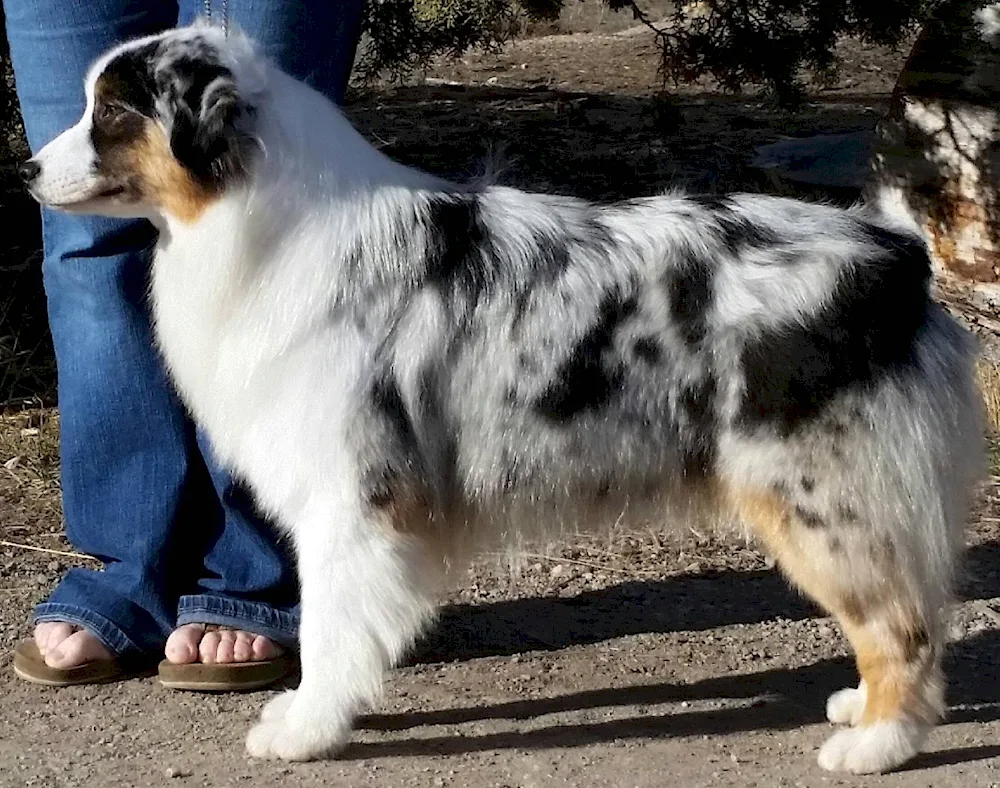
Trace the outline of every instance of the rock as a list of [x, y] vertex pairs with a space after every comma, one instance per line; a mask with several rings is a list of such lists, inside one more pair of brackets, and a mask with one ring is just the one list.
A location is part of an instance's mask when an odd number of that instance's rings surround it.
[[870, 173], [869, 161], [874, 153], [876, 134], [874, 128], [850, 133], [827, 134], [784, 140], [759, 147], [751, 166], [763, 171], [774, 179], [836, 189], [851, 189], [860, 190], [867, 181]]

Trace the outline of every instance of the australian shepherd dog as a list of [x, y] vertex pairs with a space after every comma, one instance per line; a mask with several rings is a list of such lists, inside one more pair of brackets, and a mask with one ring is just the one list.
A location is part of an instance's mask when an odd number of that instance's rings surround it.
[[861, 683], [831, 695], [826, 716], [839, 727], [818, 753], [823, 768], [861, 773], [889, 770], [915, 755], [945, 707], [942, 659], [947, 609], [970, 498], [982, 461], [982, 424], [969, 338], [929, 297], [930, 264], [925, 244], [914, 228], [873, 207], [845, 209], [759, 195], [692, 196], [676, 193], [605, 204], [481, 183], [454, 184], [395, 162], [369, 144], [331, 101], [269, 63], [238, 33], [200, 24], [123, 44], [97, 60], [85, 82], [86, 109], [81, 119], [21, 167], [37, 201], [64, 211], [150, 219], [160, 231], [151, 274], [151, 306], [158, 344], [178, 391], [222, 458], [295, 545], [301, 586], [301, 686], [270, 701], [246, 741], [254, 756], [300, 760], [329, 756], [346, 743], [355, 717], [376, 702], [386, 669], [401, 658], [433, 616], [443, 585], [470, 551], [622, 522], [671, 523], [697, 512], [744, 521], [795, 586], [836, 617], [857, 657]]

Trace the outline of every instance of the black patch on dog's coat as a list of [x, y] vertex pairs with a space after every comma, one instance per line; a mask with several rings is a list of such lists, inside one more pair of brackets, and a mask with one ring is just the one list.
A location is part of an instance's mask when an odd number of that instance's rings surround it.
[[130, 180], [131, 170], [131, 155], [134, 145], [145, 134], [147, 121], [155, 116], [155, 103], [156, 87], [148, 68], [149, 46], [137, 50], [124, 52], [109, 62], [96, 81], [94, 89], [94, 104], [90, 134], [95, 154], [96, 171], [122, 192], [132, 192], [134, 187]]
[[516, 338], [520, 330], [521, 325], [528, 312], [531, 295], [531, 290], [525, 289], [515, 294], [513, 308], [513, 317], [511, 323], [511, 335]]
[[912, 363], [914, 342], [927, 313], [930, 261], [924, 245], [905, 236], [862, 223], [860, 231], [886, 251], [879, 258], [858, 260], [841, 273], [829, 303], [806, 324], [797, 323], [766, 330], [745, 345], [741, 358], [747, 383], [737, 420], [745, 429], [771, 425], [785, 438], [802, 424], [816, 416], [832, 399], [847, 388], [869, 384]]
[[691, 202], [714, 213], [726, 210], [731, 210], [732, 203], [727, 195], [707, 194], [690, 195], [687, 199]]
[[514, 310], [511, 325], [512, 337], [517, 335], [523, 321], [531, 310], [533, 295], [537, 289], [548, 286], [557, 281], [570, 264], [572, 258], [570, 248], [572, 241], [566, 233], [557, 234], [536, 232], [533, 236], [535, 250], [528, 261], [529, 269], [527, 282], [518, 289], [514, 296]]
[[758, 249], [775, 246], [780, 242], [779, 236], [769, 228], [729, 211], [717, 215], [716, 219], [721, 233], [721, 242], [728, 252], [735, 257], [740, 255], [745, 248]]
[[684, 387], [681, 392], [679, 407], [682, 417], [682, 429], [680, 442], [682, 470], [687, 477], [707, 476], [711, 473], [716, 457], [716, 439], [718, 428], [715, 412], [715, 400], [717, 392], [717, 383], [712, 375], [708, 374], [698, 382]]
[[535, 249], [531, 262], [531, 267], [534, 274], [533, 284], [552, 283], [569, 267], [571, 261], [570, 248], [570, 240], [567, 234], [554, 235], [547, 233], [536, 233], [534, 237]]
[[699, 195], [688, 198], [691, 201], [710, 212], [718, 228], [721, 245], [733, 256], [737, 256], [744, 248], [762, 248], [777, 245], [780, 241], [779, 236], [770, 228], [750, 220], [738, 214], [731, 199], [722, 195]]
[[401, 448], [408, 450], [416, 450], [416, 435], [413, 424], [395, 380], [388, 376], [378, 377], [372, 386], [370, 396], [371, 402], [376, 414], [380, 415], [391, 429]]
[[389, 451], [380, 454], [364, 472], [361, 479], [361, 490], [364, 500], [369, 506], [379, 509], [392, 505], [411, 477], [419, 455], [419, 451], [415, 429], [397, 383], [390, 372], [386, 371], [375, 379], [369, 393], [369, 403], [379, 432], [386, 435]]
[[239, 127], [241, 120], [252, 113], [239, 94], [235, 81], [228, 69], [203, 63], [183, 61], [176, 66], [186, 70], [184, 88], [174, 95], [174, 118], [171, 126], [170, 145], [175, 158], [201, 182], [214, 187], [219, 187], [245, 173], [249, 138]]
[[663, 282], [667, 293], [670, 315], [685, 343], [692, 347], [698, 346], [707, 334], [707, 314], [712, 298], [712, 273], [707, 261], [697, 256], [691, 255], [681, 267], [672, 268], [663, 275]]
[[[922, 257], [927, 257], [927, 250], [923, 241], [915, 236], [888, 229], [866, 222], [860, 225], [860, 231], [863, 237], [872, 245], [885, 250], [890, 254], [917, 261]], [[917, 272], [921, 271], [918, 266]]]
[[471, 194], [432, 198], [428, 201], [425, 219], [428, 242], [426, 265], [426, 277], [428, 284], [438, 289], [446, 298], [460, 296], [476, 303], [493, 282], [495, 273], [488, 263], [492, 258], [487, 227], [481, 217], [477, 198]]
[[607, 295], [600, 307], [597, 321], [574, 346], [568, 359], [560, 366], [553, 381], [534, 403], [536, 413], [547, 420], [558, 423], [567, 421], [583, 411], [598, 410], [610, 401], [622, 388], [625, 372], [622, 361], [607, 358], [612, 347], [615, 333], [619, 326], [637, 311], [638, 299], [633, 295], [626, 297], [613, 293]]
[[662, 348], [656, 338], [651, 336], [646, 336], [636, 340], [633, 345], [633, 350], [637, 358], [641, 359], [649, 365], [654, 366], [660, 362], [662, 355]]
[[119, 102], [146, 117], [151, 118], [156, 117], [155, 102], [157, 87], [149, 67], [150, 57], [154, 50], [152, 45], [123, 52], [108, 63], [98, 78], [95, 88], [95, 97], [98, 108], [102, 99], [112, 99]]
[[827, 524], [823, 517], [817, 512], [807, 509], [797, 504], [795, 508], [795, 513], [797, 517], [803, 525], [810, 529], [818, 529], [825, 528]]

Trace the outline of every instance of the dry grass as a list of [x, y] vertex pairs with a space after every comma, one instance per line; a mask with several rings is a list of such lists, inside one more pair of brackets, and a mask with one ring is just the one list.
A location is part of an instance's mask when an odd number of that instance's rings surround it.
[[982, 393], [988, 421], [988, 465], [995, 482], [1000, 475], [1000, 364], [983, 358], [977, 365], [976, 373], [980, 389]]
[[54, 409], [33, 408], [0, 415], [0, 542], [48, 551], [63, 550], [67, 547], [63, 534], [58, 451], [59, 425], [58, 414]]
[[979, 385], [982, 392], [991, 432], [995, 435], [1000, 435], [1000, 364], [985, 359], [978, 362], [976, 371]]
[[25, 483], [33, 481], [47, 485], [58, 484], [58, 462], [59, 416], [56, 408], [25, 408], [21, 410], [0, 415], [0, 464], [10, 473]]

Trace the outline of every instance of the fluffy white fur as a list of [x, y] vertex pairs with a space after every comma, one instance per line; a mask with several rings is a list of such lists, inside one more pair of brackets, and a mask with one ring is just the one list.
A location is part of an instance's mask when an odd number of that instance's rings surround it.
[[[836, 613], [858, 647], [879, 652], [911, 690], [899, 705], [882, 708], [877, 689], [847, 689], [829, 699], [831, 721], [861, 726], [835, 734], [819, 755], [824, 768], [866, 772], [890, 769], [913, 755], [942, 710], [940, 658], [942, 627], [970, 487], [979, 466], [980, 425], [967, 341], [926, 295], [926, 253], [909, 230], [870, 210], [847, 211], [759, 196], [695, 199], [676, 194], [606, 206], [498, 187], [456, 186], [400, 165], [369, 146], [332, 103], [265, 62], [243, 38], [200, 26], [125, 45], [101, 59], [88, 80], [88, 115], [35, 157], [43, 170], [31, 187], [41, 202], [72, 209], [148, 217], [161, 230], [151, 284], [156, 333], [177, 387], [225, 463], [250, 483], [259, 502], [295, 540], [302, 588], [301, 687], [270, 702], [246, 741], [252, 755], [302, 760], [330, 755], [346, 743], [354, 717], [377, 700], [385, 668], [397, 661], [432, 615], [446, 568], [461, 555], [458, 545], [517, 540], [531, 522], [557, 529], [612, 523], [618, 514], [664, 520], [668, 503], [685, 502], [694, 488], [720, 491], [723, 505], [744, 514], [795, 583]], [[135, 57], [166, 78], [178, 52], [222, 71], [198, 107], [178, 106], [176, 94], [157, 95], [149, 119], [180, 149], [178, 117], [231, 136], [233, 161], [209, 163], [201, 182], [212, 195], [194, 219], [173, 215], [156, 200], [101, 199], [108, 177], [89, 137], [96, 79], [120, 57]], [[251, 109], [215, 122], [219, 96]]]

